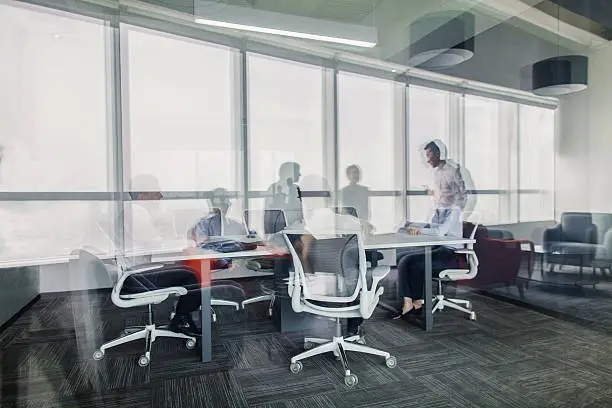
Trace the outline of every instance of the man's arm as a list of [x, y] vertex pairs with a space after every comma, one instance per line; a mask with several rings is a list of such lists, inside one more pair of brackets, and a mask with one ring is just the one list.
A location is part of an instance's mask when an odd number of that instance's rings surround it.
[[464, 209], [467, 202], [467, 195], [465, 182], [461, 172], [460, 165], [457, 166], [454, 177], [454, 183], [457, 189], [457, 193], [456, 201], [460, 208]]
[[422, 234], [427, 235], [444, 236], [448, 234], [450, 230], [460, 222], [460, 214], [461, 212], [459, 208], [454, 208], [449, 216], [445, 219], [443, 223], [439, 224], [433, 224], [428, 228], [422, 228], [418, 231]]

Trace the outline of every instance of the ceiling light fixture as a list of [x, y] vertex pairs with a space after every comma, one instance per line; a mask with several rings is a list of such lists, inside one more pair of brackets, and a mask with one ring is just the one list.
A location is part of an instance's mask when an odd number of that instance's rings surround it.
[[267, 34], [327, 42], [359, 47], [371, 48], [377, 45], [377, 35], [375, 27], [336, 22], [274, 12], [265, 11], [256, 9], [229, 5], [217, 2], [204, 0], [196, 0], [194, 6], [195, 22], [203, 25]]
[[447, 12], [441, 12], [427, 15], [416, 21], [410, 26], [410, 57], [408, 61], [409, 65], [427, 69], [441, 69], [453, 67], [470, 59], [474, 56], [474, 32], [475, 28], [474, 15], [470, 13], [463, 13], [459, 15]]
[[541, 96], [552, 96], [556, 97], [576, 92], [581, 91], [587, 88], [588, 80], [588, 57], [579, 55], [568, 55], [562, 56], [560, 50], [560, 6], [558, 6], [557, 23], [557, 56], [536, 62], [532, 67], [532, 90], [534, 94]]

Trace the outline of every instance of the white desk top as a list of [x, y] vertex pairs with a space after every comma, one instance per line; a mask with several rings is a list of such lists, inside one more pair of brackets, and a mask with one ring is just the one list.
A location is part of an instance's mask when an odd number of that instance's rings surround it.
[[68, 263], [72, 257], [68, 256], [47, 257], [32, 259], [29, 258], [0, 261], [0, 269], [16, 268], [25, 267], [34, 267], [46, 265], [61, 264]]
[[393, 249], [413, 247], [419, 247], [445, 245], [464, 245], [476, 242], [474, 240], [467, 238], [430, 236], [424, 235], [418, 235], [414, 236], [401, 233], [389, 233], [387, 234], [380, 234], [364, 237], [364, 249], [368, 250], [381, 249]]
[[153, 254], [152, 259], [153, 262], [174, 262], [188, 260], [202, 260], [225, 259], [257, 258], [262, 257], [266, 257], [282, 255], [283, 251], [269, 249], [264, 247], [262, 247], [255, 250], [251, 250], [236, 252], [221, 253], [207, 250], [193, 249], [187, 252], [180, 251], [168, 252], [161, 254]]
[[[140, 256], [151, 255], [153, 262], [173, 262], [189, 260], [226, 259], [257, 258], [283, 255], [283, 249], [260, 247], [255, 250], [226, 253], [221, 253], [193, 248], [186, 250], [180, 247], [167, 247], [155, 249], [129, 251], [123, 256], [127, 258]], [[390, 249], [444, 245], [463, 245], [475, 242], [473, 240], [462, 238], [428, 236], [422, 235], [414, 236], [398, 233], [388, 233], [369, 236], [364, 237], [364, 249], [370, 250], [379, 249]], [[68, 263], [73, 258], [69, 255], [62, 256], [32, 259], [24, 259], [0, 261], [0, 269]], [[114, 253], [99, 256], [103, 259], [115, 258]], [[295, 234], [299, 231], [290, 231]]]

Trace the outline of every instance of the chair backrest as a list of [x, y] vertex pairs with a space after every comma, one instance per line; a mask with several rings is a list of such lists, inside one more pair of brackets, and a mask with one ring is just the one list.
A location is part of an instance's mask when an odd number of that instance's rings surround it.
[[274, 234], [281, 231], [287, 227], [287, 220], [284, 211], [280, 209], [267, 209], [263, 210], [245, 210], [244, 215], [244, 220], [248, 231], [255, 230], [259, 222], [261, 222], [264, 234]]
[[[466, 214], [464, 219], [470, 219], [470, 222], [463, 222], [464, 228], [464, 237], [465, 235], [465, 226], [470, 224], [474, 226], [466, 237], [475, 241], [476, 237], [480, 223], [480, 214], [475, 212], [468, 214]], [[467, 249], [474, 249], [474, 242], [466, 245]]]
[[561, 217], [562, 239], [568, 242], [585, 242], [587, 238], [587, 230], [593, 226], [592, 215], [589, 213], [572, 212], [570, 213], [563, 213]]
[[[365, 250], [359, 234], [337, 234], [319, 238], [306, 234], [284, 234], [285, 240], [293, 259], [294, 273], [293, 284], [302, 286], [303, 299], [341, 303], [354, 301], [357, 297], [361, 288], [365, 285], [366, 277]], [[336, 278], [337, 286], [331, 288], [329, 284], [329, 276]], [[300, 299], [292, 299], [293, 303]], [[309, 239], [302, 239], [305, 235]]]
[[354, 207], [346, 206], [338, 206], [334, 207], [334, 209], [337, 214], [340, 214], [352, 216], [357, 218], [357, 211]]

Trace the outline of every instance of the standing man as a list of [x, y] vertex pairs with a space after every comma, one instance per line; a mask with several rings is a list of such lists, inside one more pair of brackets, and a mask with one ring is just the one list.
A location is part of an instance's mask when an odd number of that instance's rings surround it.
[[265, 209], [279, 209], [284, 211], [288, 226], [303, 220], [302, 205], [302, 196], [301, 191], [298, 185], [301, 175], [301, 168], [299, 164], [295, 162], [284, 162], [279, 169], [279, 180], [271, 185], [267, 191], [267, 196], [265, 204]]
[[467, 194], [465, 185], [459, 165], [449, 163], [447, 159], [447, 149], [445, 145], [441, 140], [435, 139], [425, 146], [425, 151], [427, 163], [434, 169], [432, 183], [428, 188], [428, 192], [433, 196], [434, 202], [434, 207], [436, 210], [449, 209], [456, 206], [463, 210], [465, 209], [467, 202]]

